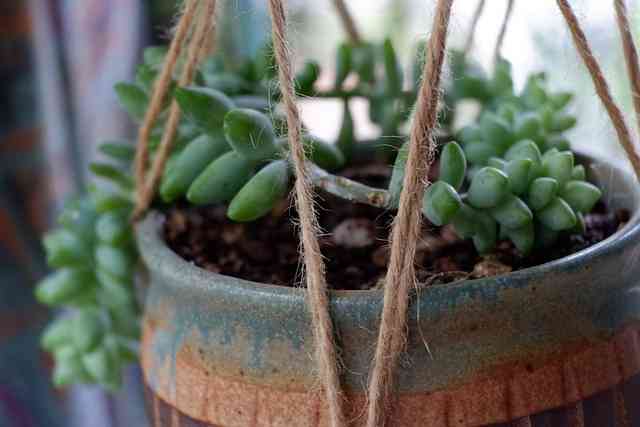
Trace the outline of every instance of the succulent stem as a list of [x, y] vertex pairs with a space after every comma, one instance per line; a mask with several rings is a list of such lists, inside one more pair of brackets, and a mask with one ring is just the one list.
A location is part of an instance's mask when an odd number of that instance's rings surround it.
[[390, 195], [387, 190], [371, 187], [341, 176], [333, 175], [318, 167], [311, 162], [307, 162], [307, 166], [312, 184], [336, 196], [349, 201], [362, 203], [381, 208], [389, 208], [390, 204]]

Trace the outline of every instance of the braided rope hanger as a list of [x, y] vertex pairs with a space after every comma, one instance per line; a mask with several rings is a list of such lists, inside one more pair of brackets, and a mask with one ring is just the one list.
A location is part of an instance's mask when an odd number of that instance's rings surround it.
[[[140, 128], [135, 163], [135, 172], [137, 195], [133, 218], [138, 219], [148, 208], [155, 194], [156, 189], [167, 160], [171, 152], [181, 116], [181, 111], [176, 101], [172, 101], [167, 122], [162, 137], [157, 154], [154, 160], [148, 178], [145, 172], [149, 154], [148, 150], [149, 138], [154, 125], [162, 110], [164, 100], [168, 92], [175, 69], [189, 29], [195, 22], [195, 27], [187, 48], [186, 60], [184, 64], [178, 84], [181, 87], [189, 85], [193, 80], [198, 65], [207, 55], [215, 31], [216, 0], [187, 0], [185, 4], [185, 10], [178, 23], [176, 31], [159, 77], [154, 85], [151, 102]], [[195, 17], [199, 5], [201, 6], [200, 13]]]
[[435, 146], [433, 135], [436, 126], [441, 74], [445, 56], [447, 33], [453, 0], [438, 0], [432, 27], [433, 31], [426, 48], [427, 56], [423, 69], [422, 82], [418, 95], [411, 130], [408, 155], [398, 212], [394, 221], [390, 239], [391, 245], [391, 255], [385, 279], [383, 307], [378, 339], [368, 391], [368, 402], [367, 427], [373, 427], [384, 425], [392, 394], [395, 369], [406, 342], [406, 326], [410, 293], [416, 282], [414, 265], [417, 242], [420, 238], [422, 201], [430, 166], [434, 158]]
[[640, 72], [637, 52], [630, 29], [627, 10], [624, 0], [614, 0], [614, 5], [616, 13], [616, 21], [619, 29], [628, 75], [633, 103], [636, 116], [637, 130], [640, 131]]
[[288, 125], [288, 140], [295, 173], [295, 199], [300, 225], [301, 248], [306, 275], [307, 289], [312, 320], [320, 377], [322, 381], [329, 410], [330, 426], [339, 427], [346, 425], [343, 410], [343, 396], [340, 385], [338, 366], [338, 357], [335, 344], [333, 327], [329, 312], [329, 300], [325, 275], [325, 268], [317, 236], [318, 225], [314, 209], [314, 201], [305, 163], [305, 154], [301, 139], [301, 123], [296, 100], [290, 54], [287, 41], [286, 18], [282, 0], [269, 0], [269, 8], [272, 24], [272, 36], [280, 86]]

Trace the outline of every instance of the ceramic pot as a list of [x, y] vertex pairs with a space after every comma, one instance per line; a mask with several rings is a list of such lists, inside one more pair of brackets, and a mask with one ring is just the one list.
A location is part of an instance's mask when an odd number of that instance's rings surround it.
[[[599, 159], [590, 163], [589, 174], [604, 189], [606, 201], [612, 209], [627, 208], [633, 213], [630, 222], [607, 240], [560, 260], [497, 277], [419, 289], [412, 299], [407, 350], [398, 370], [397, 400], [389, 419], [391, 426], [543, 425], [548, 426], [583, 425], [590, 426], [640, 426], [640, 189], [632, 176]], [[162, 215], [152, 212], [137, 228], [138, 245], [149, 274], [144, 321], [141, 359], [148, 393], [148, 410], [154, 426], [327, 426], [327, 413], [314, 371], [312, 330], [304, 290], [251, 282], [208, 272], [178, 257], [161, 239]], [[342, 380], [348, 395], [347, 410], [354, 426], [362, 424], [366, 385], [382, 307], [381, 290], [331, 292], [331, 311], [345, 368]]]

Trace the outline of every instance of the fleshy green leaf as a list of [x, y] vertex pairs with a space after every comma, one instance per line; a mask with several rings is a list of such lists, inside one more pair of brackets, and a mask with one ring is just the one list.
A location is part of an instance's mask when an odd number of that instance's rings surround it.
[[73, 339], [74, 345], [79, 351], [86, 352], [93, 350], [99, 343], [104, 332], [104, 328], [102, 320], [97, 312], [93, 310], [80, 310], [73, 319], [71, 332]]
[[500, 153], [499, 149], [495, 146], [485, 141], [478, 140], [467, 143], [464, 146], [464, 153], [466, 158], [470, 163], [480, 165], [485, 165], [491, 157], [499, 157]]
[[402, 189], [405, 173], [406, 162], [407, 162], [409, 151], [409, 144], [405, 142], [399, 150], [395, 160], [389, 185], [390, 200], [391, 206], [396, 207], [398, 206]]
[[222, 130], [225, 116], [234, 106], [233, 101], [222, 92], [211, 88], [199, 87], [187, 87], [177, 88], [174, 93], [175, 98], [186, 119], [198, 127], [203, 131], [213, 135], [219, 134]]
[[497, 240], [497, 222], [488, 214], [486, 212], [478, 211], [476, 215], [476, 219], [478, 223], [476, 227], [476, 231], [473, 237], [473, 242], [476, 249], [480, 254], [485, 253], [491, 250], [495, 247]]
[[402, 71], [397, 59], [397, 57], [391, 40], [387, 38], [384, 42], [383, 47], [383, 55], [385, 75], [385, 86], [387, 94], [397, 94], [401, 92], [403, 83], [402, 80]]
[[426, 217], [436, 226], [441, 226], [450, 222], [460, 208], [462, 203], [461, 199], [455, 188], [446, 182], [442, 181], [438, 181], [427, 187], [423, 200], [423, 211]]
[[574, 157], [572, 151], [563, 151], [550, 155], [543, 160], [544, 174], [557, 180], [559, 185], [562, 187], [565, 183], [571, 179], [574, 166]]
[[534, 180], [529, 187], [528, 200], [529, 204], [533, 210], [540, 210], [549, 204], [557, 195], [559, 188], [558, 182], [555, 179], [547, 177], [541, 177]]
[[460, 188], [464, 181], [466, 173], [466, 158], [462, 149], [456, 142], [449, 142], [444, 146], [440, 157], [439, 170], [439, 179], [449, 184], [456, 190]]
[[515, 159], [508, 162], [505, 167], [504, 171], [509, 178], [509, 187], [512, 193], [519, 195], [523, 194], [529, 187], [529, 180], [531, 169], [533, 166], [533, 161], [529, 159]]
[[516, 196], [509, 194], [500, 204], [490, 209], [490, 212], [494, 219], [503, 226], [509, 229], [517, 229], [523, 227], [531, 222], [533, 218], [533, 214], [527, 205], [521, 199]]
[[235, 151], [250, 161], [257, 162], [274, 158], [277, 151], [276, 144], [276, 137], [274, 129], [269, 117], [264, 114], [254, 110], [244, 109], [233, 109], [227, 113], [224, 119], [224, 133], [228, 142]]
[[347, 43], [341, 43], [338, 47], [336, 55], [336, 72], [335, 89], [340, 90], [345, 80], [351, 71], [352, 69], [352, 46]]
[[535, 228], [533, 222], [530, 222], [522, 227], [515, 229], [511, 229], [505, 228], [505, 232], [509, 238], [520, 252], [524, 255], [528, 255], [534, 247], [535, 241]]
[[86, 287], [93, 286], [94, 279], [89, 271], [78, 269], [64, 268], [52, 273], [40, 282], [36, 288], [35, 294], [37, 299], [43, 304], [55, 306], [68, 302], [81, 293]]
[[262, 169], [238, 192], [229, 205], [227, 214], [230, 219], [240, 222], [252, 221], [261, 217], [267, 214], [272, 210], [276, 203], [286, 195], [288, 188], [289, 176], [288, 165], [285, 160], [279, 160], [270, 163]]
[[199, 205], [219, 203], [231, 200], [242, 187], [248, 181], [252, 174], [254, 166], [254, 162], [250, 161], [235, 151], [231, 151], [222, 155], [208, 166], [196, 179], [191, 185], [187, 193], [187, 199], [194, 204]]
[[230, 151], [230, 147], [226, 140], [223, 136], [210, 136], [205, 134], [190, 143], [175, 159], [171, 166], [167, 167], [160, 186], [160, 195], [165, 202], [171, 202], [185, 195], [193, 182], [205, 169], [209, 164], [226, 152]]
[[314, 92], [314, 86], [320, 74], [320, 66], [317, 62], [313, 61], [307, 61], [300, 72], [297, 75], [295, 81], [297, 93], [304, 96], [311, 96]]
[[88, 253], [90, 245], [75, 233], [69, 230], [62, 228], [50, 232], [45, 235], [43, 241], [47, 256], [47, 263], [53, 267], [59, 267], [79, 265], [86, 263], [88, 259]]
[[543, 225], [554, 231], [560, 231], [572, 229], [576, 224], [577, 219], [575, 213], [566, 201], [559, 197], [555, 197], [549, 205], [537, 213], [537, 217]]
[[496, 206], [502, 201], [509, 191], [509, 181], [507, 175], [500, 170], [490, 167], [484, 167], [476, 173], [471, 182], [468, 193], [468, 199], [470, 204], [477, 208], [488, 208]]
[[311, 135], [307, 135], [303, 137], [303, 142], [308, 158], [314, 163], [323, 169], [330, 171], [334, 171], [343, 167], [345, 163], [344, 157], [341, 151], [336, 146]]
[[121, 105], [133, 119], [140, 121], [144, 118], [149, 102], [148, 96], [142, 88], [136, 85], [127, 83], [118, 83], [115, 87], [116, 94]]
[[353, 118], [350, 110], [348, 101], [346, 99], [343, 103], [343, 117], [341, 126], [336, 145], [344, 155], [346, 163], [350, 160], [353, 154], [355, 139]]
[[567, 182], [562, 192], [562, 198], [571, 206], [574, 211], [582, 213], [587, 213], [591, 211], [596, 203], [602, 197], [602, 191], [594, 185], [585, 181], [579, 181], [573, 180], [568, 182]]
[[498, 153], [500, 154], [504, 153], [512, 143], [514, 136], [510, 130], [509, 123], [500, 117], [493, 113], [487, 112], [480, 119], [480, 128], [484, 141], [494, 146], [498, 149]]

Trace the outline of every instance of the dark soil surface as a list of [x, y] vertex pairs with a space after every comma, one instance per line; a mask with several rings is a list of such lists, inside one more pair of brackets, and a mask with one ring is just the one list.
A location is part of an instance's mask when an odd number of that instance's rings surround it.
[[[170, 247], [183, 258], [207, 270], [254, 281], [291, 286], [300, 284], [298, 250], [299, 246], [297, 230], [294, 224], [295, 212], [289, 200], [277, 208], [270, 215], [255, 222], [243, 224], [235, 223], [226, 218], [223, 206], [200, 207], [175, 206], [168, 210], [164, 230], [166, 239]], [[501, 242], [492, 254], [479, 257], [471, 242], [460, 240], [450, 227], [439, 228], [427, 223], [423, 224], [423, 238], [419, 243], [416, 259], [418, 279], [424, 283], [445, 283], [465, 278], [486, 277], [536, 265], [566, 256], [603, 240], [612, 234], [628, 220], [628, 212], [609, 212], [604, 204], [600, 204], [585, 219], [587, 231], [585, 235], [563, 235], [553, 248], [535, 252], [526, 257], [521, 257], [509, 241]], [[349, 203], [323, 192], [319, 196], [318, 211], [319, 221], [324, 233], [320, 238], [321, 249], [326, 263], [327, 281], [330, 287], [336, 289], [361, 290], [376, 287], [385, 274], [388, 257], [388, 236], [394, 213], [366, 205]], [[373, 166], [344, 172], [346, 176], [377, 186], [385, 186], [388, 178], [388, 167]]]

